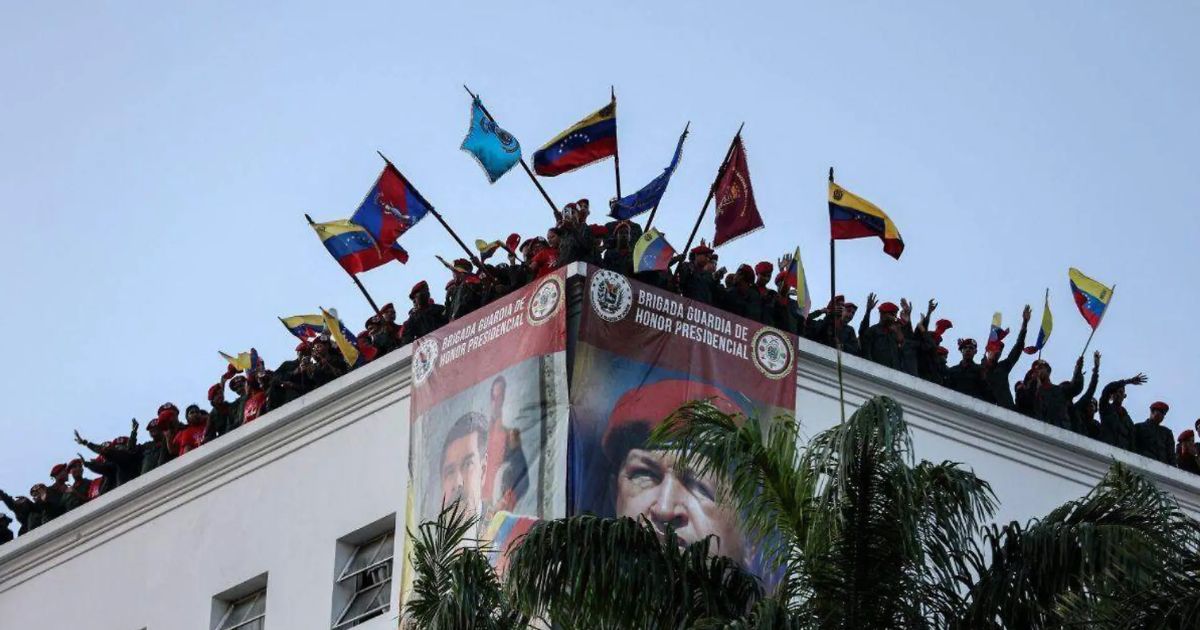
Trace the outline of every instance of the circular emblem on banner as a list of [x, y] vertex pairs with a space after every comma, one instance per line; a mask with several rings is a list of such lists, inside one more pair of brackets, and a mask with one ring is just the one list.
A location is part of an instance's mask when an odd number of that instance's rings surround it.
[[632, 305], [632, 288], [627, 279], [620, 274], [607, 270], [599, 270], [592, 276], [589, 287], [590, 301], [594, 312], [602, 319], [609, 322], [615, 322], [624, 318], [628, 313]]
[[413, 378], [416, 384], [423, 383], [433, 371], [438, 355], [439, 347], [438, 340], [426, 337], [415, 344], [411, 361]]
[[767, 377], [773, 379], [780, 379], [787, 375], [791, 370], [794, 358], [793, 350], [789, 340], [783, 333], [773, 328], [764, 327], [755, 334], [752, 341], [753, 351], [753, 361], [756, 367]]
[[532, 325], [536, 326], [544, 324], [554, 316], [562, 305], [564, 293], [562, 281], [557, 275], [551, 275], [544, 278], [533, 292], [526, 308], [527, 321]]

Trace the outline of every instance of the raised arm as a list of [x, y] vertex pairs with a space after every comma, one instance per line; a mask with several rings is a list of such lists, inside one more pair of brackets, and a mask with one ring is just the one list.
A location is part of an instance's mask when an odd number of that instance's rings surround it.
[[1084, 401], [1094, 398], [1096, 389], [1098, 382], [1098, 375], [1101, 355], [1099, 351], [1094, 351], [1094, 358], [1093, 367], [1088, 386], [1081, 398]]
[[864, 313], [860, 322], [858, 335], [860, 339], [864, 339], [866, 332], [870, 326], [871, 313], [872, 313], [877, 303], [877, 298], [876, 294], [872, 292], [868, 296], [866, 301]]
[[1017, 337], [1008, 354], [1000, 363], [1006, 370], [1010, 371], [1018, 361], [1024, 349], [1028, 330], [1028, 325], [1031, 315], [1031, 306], [1025, 305], [1022, 315], [1022, 324]]

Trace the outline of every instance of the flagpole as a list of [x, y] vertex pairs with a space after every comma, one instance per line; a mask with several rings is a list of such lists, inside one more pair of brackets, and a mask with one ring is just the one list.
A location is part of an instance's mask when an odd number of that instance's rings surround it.
[[[841, 423], [846, 422], [842, 352], [840, 332], [837, 328], [837, 322], [830, 322], [834, 325], [833, 335], [836, 352], [836, 363], [838, 382]], [[834, 308], [836, 297], [836, 240], [830, 236], [830, 281], [831, 291], [830, 308]], [[834, 182], [834, 169], [831, 165], [828, 174], [828, 182]], [[834, 314], [830, 313], [826, 316], [832, 318]], [[845, 325], [844, 321], [839, 325]]]
[[[474, 264], [482, 269], [483, 265], [452, 228], [448, 224], [438, 211], [428, 202], [409, 181], [401, 175], [401, 177], [410, 191], [420, 200], [429, 211], [448, 232], [467, 255], [467, 256]], [[400, 171], [391, 162], [381, 151], [377, 151], [380, 157], [385, 160], [387, 166], [400, 175]]]
[[687, 243], [681, 252], [686, 256], [688, 252], [704, 217], [711, 201], [715, 193], [716, 186], [723, 175], [725, 168], [736, 145], [736, 143], [744, 126], [744, 121], [740, 126], [731, 143], [726, 155], [720, 165], [717, 175], [712, 184], [706, 200], [690, 234]]
[[[644, 230], [648, 231], [650, 228], [655, 216], [658, 207], [662, 199], [662, 195], [659, 195], [659, 197], [652, 209], [646, 224]], [[686, 124], [682, 135], [684, 139], [688, 133], [688, 129], [690, 128], [690, 121]]]
[[[525, 172], [551, 208], [557, 222], [561, 217], [561, 213], [546, 191], [537, 179], [522, 156], [519, 156], [519, 162]], [[497, 122], [480, 100], [480, 106], [482, 111], [492, 123]], [[464, 88], [473, 99], [478, 98], [465, 84]]]
[[[1084, 357], [1097, 329], [1102, 322], [1103, 317], [1107, 312], [1108, 305], [1106, 305], [1105, 310], [1090, 334], [1080, 355], [1080, 357]], [[1116, 284], [1114, 283], [1110, 291], [1109, 305], [1111, 305], [1111, 298], [1115, 293]]]
[[[380, 310], [367, 290], [355, 274], [347, 272], [350, 277], [360, 290], [376, 314], [380, 314]], [[309, 214], [305, 213], [304, 215], [310, 226], [315, 226], [315, 223]]]
[[614, 126], [614, 164], [616, 187], [616, 196], [618, 200], [622, 197], [621, 188], [621, 182], [619, 164], [619, 143], [616, 130], [616, 111], [615, 86], [610, 85], [611, 103], [613, 108]]

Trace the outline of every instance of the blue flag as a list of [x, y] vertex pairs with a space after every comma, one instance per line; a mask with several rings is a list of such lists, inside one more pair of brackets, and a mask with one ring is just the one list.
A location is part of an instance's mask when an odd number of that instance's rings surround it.
[[473, 102], [470, 128], [460, 148], [473, 156], [483, 169], [492, 184], [512, 168], [521, 158], [521, 151], [519, 143], [516, 138], [500, 127], [484, 113], [480, 99], [476, 97]]
[[680, 137], [670, 165], [658, 176], [641, 189], [631, 195], [615, 200], [611, 206], [610, 216], [620, 220], [626, 220], [651, 209], [657, 205], [665, 192], [670, 179], [680, 160], [683, 145], [688, 132], [686, 128]]

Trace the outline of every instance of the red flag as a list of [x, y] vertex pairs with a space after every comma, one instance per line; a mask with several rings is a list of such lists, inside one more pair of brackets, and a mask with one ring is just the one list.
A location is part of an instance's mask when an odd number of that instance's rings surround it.
[[756, 206], [752, 188], [743, 144], [740, 135], [734, 138], [732, 149], [717, 182], [714, 196], [716, 203], [716, 231], [712, 246], [718, 246], [765, 226]]

